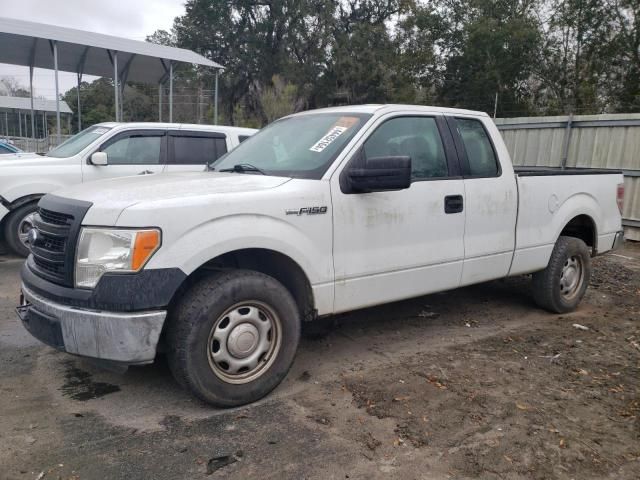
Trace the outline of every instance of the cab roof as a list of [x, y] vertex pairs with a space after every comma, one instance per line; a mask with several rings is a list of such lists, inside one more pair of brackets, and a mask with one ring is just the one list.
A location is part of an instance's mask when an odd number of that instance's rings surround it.
[[110, 128], [123, 127], [129, 128], [152, 129], [175, 129], [182, 130], [187, 129], [192, 130], [209, 131], [225, 133], [246, 134], [251, 135], [258, 131], [257, 129], [229, 126], [198, 124], [172, 123], [150, 122], [102, 122], [93, 126], [98, 126]]
[[312, 113], [352, 113], [379, 114], [392, 113], [396, 111], [412, 111], [426, 113], [437, 113], [461, 115], [459, 114], [478, 116], [489, 116], [483, 112], [463, 109], [449, 108], [433, 106], [410, 105], [398, 104], [366, 104], [364, 105], [354, 105], [324, 108], [298, 113], [294, 115], [302, 115]]

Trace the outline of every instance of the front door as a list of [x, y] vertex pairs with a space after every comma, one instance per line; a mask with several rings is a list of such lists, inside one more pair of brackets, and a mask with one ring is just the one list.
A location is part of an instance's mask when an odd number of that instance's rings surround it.
[[107, 153], [108, 164], [100, 166], [91, 164], [89, 160], [82, 165], [83, 182], [116, 177], [160, 173], [165, 167], [164, 161], [166, 148], [166, 132], [162, 130], [133, 130], [120, 133], [105, 141], [98, 150]]
[[398, 155], [412, 157], [412, 184], [407, 190], [352, 194], [343, 193], [340, 186], [338, 170], [331, 180], [334, 221], [335, 311], [340, 312], [457, 287], [460, 282], [464, 257], [465, 193], [452, 138], [442, 115], [423, 116], [412, 113], [405, 116], [396, 115], [381, 118], [357, 152], [367, 158]]

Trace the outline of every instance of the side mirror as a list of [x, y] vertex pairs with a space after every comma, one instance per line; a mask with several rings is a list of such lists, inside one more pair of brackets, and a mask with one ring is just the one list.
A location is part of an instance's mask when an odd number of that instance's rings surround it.
[[411, 182], [411, 158], [408, 156], [391, 156], [387, 157], [375, 157], [367, 159], [362, 167], [358, 166], [349, 169], [347, 173], [348, 182], [351, 193], [363, 193], [381, 191], [398, 190], [410, 188]]
[[91, 155], [90, 159], [90, 163], [93, 165], [98, 166], [104, 166], [108, 165], [108, 156], [106, 152], [96, 152]]

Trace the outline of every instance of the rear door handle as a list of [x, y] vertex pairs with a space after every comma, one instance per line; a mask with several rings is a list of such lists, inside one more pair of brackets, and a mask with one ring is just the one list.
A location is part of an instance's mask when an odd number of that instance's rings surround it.
[[453, 214], [462, 212], [464, 207], [463, 196], [461, 195], [450, 195], [445, 197], [444, 208], [446, 214]]

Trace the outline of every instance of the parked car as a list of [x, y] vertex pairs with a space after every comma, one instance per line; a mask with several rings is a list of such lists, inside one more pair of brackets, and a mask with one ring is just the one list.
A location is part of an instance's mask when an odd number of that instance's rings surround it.
[[166, 172], [202, 171], [206, 165], [237, 146], [257, 130], [235, 127], [177, 124], [145, 123], [102, 123], [83, 130], [43, 156], [35, 154], [23, 154], [9, 162], [0, 162], [0, 229], [8, 246], [15, 254], [28, 256], [28, 234], [33, 224], [33, 216], [39, 199], [45, 194], [66, 186], [106, 178]]
[[0, 140], [0, 159], [2, 155], [13, 155], [21, 153], [23, 153], [23, 151], [14, 145], [6, 141], [2, 140]]
[[485, 113], [453, 109], [391, 105], [331, 108], [292, 115], [275, 122], [213, 164], [215, 171], [132, 177], [74, 186], [42, 197], [34, 223], [30, 255], [21, 272], [23, 298], [19, 312], [26, 329], [43, 342], [70, 353], [129, 365], [153, 362], [160, 344], [167, 351], [170, 368], [178, 382], [206, 402], [227, 407], [255, 401], [274, 389], [287, 374], [298, 345], [301, 323], [334, 314], [515, 275], [533, 273], [533, 296], [540, 306], [554, 313], [575, 310], [589, 284], [592, 257], [618, 247], [623, 240], [620, 211], [623, 193], [622, 174], [608, 170], [528, 169], [515, 170], [497, 128]]

